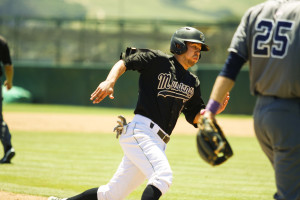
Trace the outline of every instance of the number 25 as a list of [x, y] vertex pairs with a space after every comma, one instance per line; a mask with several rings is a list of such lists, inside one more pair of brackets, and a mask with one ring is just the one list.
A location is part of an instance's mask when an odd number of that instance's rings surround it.
[[[288, 50], [288, 46], [290, 39], [288, 36], [287, 31], [291, 31], [293, 24], [293, 22], [284, 20], [280, 20], [276, 22], [276, 24], [271, 20], [263, 19], [265, 20], [262, 20], [257, 24], [255, 28], [258, 32], [254, 35], [252, 47], [252, 53], [254, 57], [269, 57], [271, 52], [271, 57], [280, 58], [284, 58], [286, 55]], [[273, 36], [273, 40], [271, 43], [272, 37]], [[273, 33], [275, 30], [274, 35]]]

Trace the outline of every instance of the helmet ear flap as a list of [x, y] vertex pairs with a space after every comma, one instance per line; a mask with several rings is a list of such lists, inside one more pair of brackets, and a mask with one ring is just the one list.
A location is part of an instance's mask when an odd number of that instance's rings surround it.
[[171, 40], [171, 47], [170, 49], [171, 53], [179, 55], [185, 53], [187, 51], [187, 47], [184, 41], [182, 41], [174, 37]]

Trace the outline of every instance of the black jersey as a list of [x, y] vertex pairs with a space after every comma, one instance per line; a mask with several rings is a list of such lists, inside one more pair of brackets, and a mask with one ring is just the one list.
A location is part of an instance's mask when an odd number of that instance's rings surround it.
[[[2, 63], [4, 65], [10, 65], [12, 64], [10, 55], [8, 46], [6, 40], [2, 37], [0, 35], [0, 63]], [[2, 75], [2, 69], [0, 64], [0, 75]]]
[[171, 135], [181, 112], [185, 115], [187, 121], [192, 124], [197, 113], [205, 107], [203, 100], [201, 97], [200, 86], [200, 82], [197, 76], [186, 70], [183, 67], [174, 57], [157, 50], [144, 50], [141, 52], [137, 51], [132, 54], [127, 56], [124, 60], [125, 64], [127, 70], [136, 70], [140, 73], [139, 84], [139, 95], [136, 107], [134, 113], [142, 115], [150, 119], [157, 124], [167, 133]]

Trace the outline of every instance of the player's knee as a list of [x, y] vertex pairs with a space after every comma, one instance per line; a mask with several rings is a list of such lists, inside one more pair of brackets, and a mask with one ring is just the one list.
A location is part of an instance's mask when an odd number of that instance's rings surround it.
[[98, 188], [97, 195], [98, 200], [120, 200], [124, 198], [125, 197], [122, 197], [118, 191], [112, 191], [110, 187], [107, 185], [103, 185]]
[[169, 189], [172, 183], [173, 176], [173, 172], [170, 170], [162, 172], [156, 174], [151, 178], [149, 179], [148, 184], [154, 185], [156, 187], [160, 190], [162, 194], [165, 194]]

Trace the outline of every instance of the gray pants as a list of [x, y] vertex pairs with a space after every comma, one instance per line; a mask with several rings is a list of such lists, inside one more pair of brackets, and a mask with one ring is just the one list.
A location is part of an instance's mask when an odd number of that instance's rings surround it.
[[273, 196], [276, 200], [300, 200], [300, 99], [283, 99], [272, 97], [258, 96], [254, 112], [254, 120], [255, 132], [262, 149], [270, 161], [275, 171], [275, 176], [277, 189], [277, 193]]

